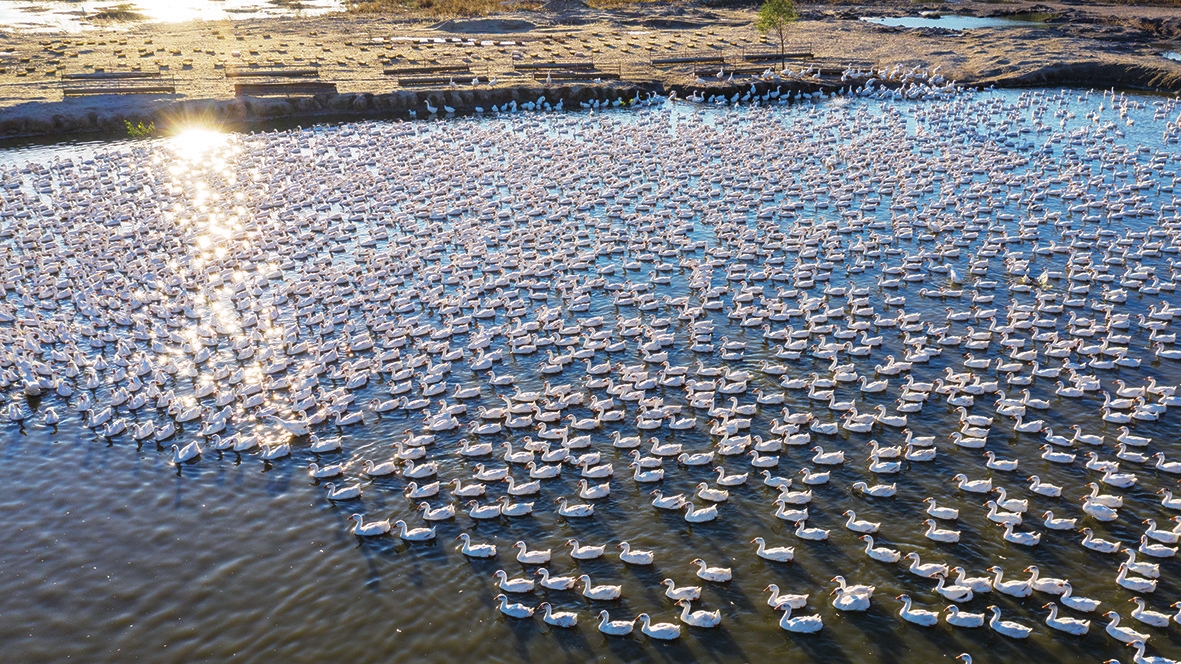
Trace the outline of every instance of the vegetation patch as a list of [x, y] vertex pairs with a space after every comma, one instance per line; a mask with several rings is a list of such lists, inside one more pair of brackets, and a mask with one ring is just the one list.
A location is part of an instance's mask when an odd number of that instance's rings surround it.
[[154, 122], [151, 122], [146, 125], [141, 121], [134, 125], [129, 121], [125, 119], [124, 123], [129, 137], [138, 139], [147, 138], [154, 136], [156, 131]]
[[98, 21], [137, 21], [146, 19], [145, 15], [134, 10], [134, 5], [127, 3], [98, 8], [95, 12], [87, 15], [86, 18]]

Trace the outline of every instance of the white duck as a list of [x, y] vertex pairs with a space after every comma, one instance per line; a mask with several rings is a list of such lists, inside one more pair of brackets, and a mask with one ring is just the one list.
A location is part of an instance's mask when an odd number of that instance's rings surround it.
[[630, 621], [612, 621], [607, 610], [601, 610], [599, 613], [599, 622], [597, 627], [600, 632], [612, 636], [624, 636], [630, 634], [634, 628], [634, 620]]
[[907, 595], [903, 594], [895, 597], [904, 603], [898, 614], [905, 620], [914, 624], [926, 627], [934, 626], [938, 621], [938, 613], [936, 612], [912, 608], [912, 599]]
[[498, 603], [500, 612], [510, 617], [518, 619], [526, 619], [532, 617], [535, 609], [520, 603], [509, 603], [507, 596], [503, 594], [498, 594], [495, 599]]
[[676, 602], [682, 609], [679, 619], [686, 624], [696, 627], [703, 628], [713, 628], [720, 624], [721, 620], [721, 614], [720, 610], [709, 612], [703, 610], [695, 611], [691, 611], [691, 600], [683, 599]]
[[1047, 625], [1053, 629], [1074, 635], [1084, 635], [1089, 631], [1090, 621], [1077, 619], [1066, 617], [1059, 618], [1058, 613], [1058, 604], [1051, 602], [1042, 606], [1050, 611], [1045, 621]]
[[988, 610], [992, 612], [992, 616], [989, 621], [989, 625], [992, 630], [1010, 638], [1021, 639], [1027, 638], [1031, 634], [1032, 629], [1028, 627], [1012, 621], [1004, 621], [1000, 619], [1001, 614], [1000, 609], [995, 606], [989, 606]]
[[583, 574], [577, 578], [583, 585], [582, 593], [585, 597], [596, 600], [614, 600], [619, 599], [622, 593], [621, 587], [616, 585], [593, 585], [589, 575]]
[[674, 640], [680, 637], [681, 633], [681, 626], [671, 623], [652, 623], [650, 616], [646, 613], [641, 613], [634, 620], [642, 622], [641, 632], [651, 638], [659, 640]]
[[767, 547], [765, 541], [762, 537], [757, 537], [751, 540], [751, 543], [757, 543], [758, 547], [756, 553], [761, 558], [777, 562], [791, 562], [794, 558], [794, 547]]
[[709, 581], [720, 583], [729, 582], [732, 578], [731, 568], [709, 567], [704, 560], [697, 558], [690, 562], [690, 565], [698, 567], [696, 574], [699, 578]]
[[792, 607], [787, 602], [775, 607], [779, 610], [783, 610], [784, 614], [779, 621], [779, 626], [786, 631], [798, 633], [814, 633], [820, 631], [823, 627], [823, 622], [820, 615], [815, 615], [792, 617]]

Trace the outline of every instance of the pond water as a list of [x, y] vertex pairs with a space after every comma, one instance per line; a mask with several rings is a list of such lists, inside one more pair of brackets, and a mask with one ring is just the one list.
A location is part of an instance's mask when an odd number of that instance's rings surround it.
[[1005, 17], [983, 17], [952, 15], [943, 15], [936, 17], [864, 17], [860, 20], [890, 27], [921, 28], [939, 28], [951, 30], [967, 30], [989, 28], [1031, 27], [1047, 27], [1046, 23], [1038, 21]]
[[1172, 51], [1168, 52], [1162, 53], [1162, 56], [1168, 59], [1179, 61], [1181, 61], [1181, 52]]
[[[182, 22], [194, 20], [212, 21], [227, 20], [241, 20], [287, 16], [314, 16], [344, 9], [340, 0], [300, 0], [293, 2], [286, 0], [179, 0], [174, 2], [157, 0], [135, 0], [131, 2], [98, 1], [84, 0], [77, 2], [22, 0], [0, 0], [0, 30], [79, 32], [100, 25], [117, 25], [130, 19], [164, 23]], [[94, 16], [113, 9], [133, 12], [139, 16], [128, 16], [116, 21], [99, 21]]]
[[[717, 109], [681, 104], [624, 112], [514, 115], [415, 123], [362, 123], [237, 136], [198, 131], [146, 142], [44, 146], [0, 153], [0, 250], [6, 259], [0, 315], [3, 343], [0, 518], [0, 638], [11, 661], [380, 661], [875, 662], [946, 661], [966, 651], [978, 662], [1131, 660], [1131, 651], [1104, 632], [1104, 610], [1148, 636], [1150, 653], [1181, 656], [1181, 631], [1132, 620], [1134, 596], [1161, 613], [1181, 598], [1178, 559], [1138, 557], [1161, 566], [1155, 593], [1116, 584], [1120, 556], [1084, 549], [1078, 528], [1136, 548], [1150, 518], [1163, 530], [1180, 511], [1156, 493], [1176, 486], [1178, 468], [1130, 456], [1159, 453], [1179, 462], [1177, 401], [1160, 392], [1104, 412], [1102, 393], [1181, 383], [1174, 333], [1178, 242], [1178, 100], [1068, 91], [998, 91], [920, 102], [839, 99], [769, 108]], [[1031, 564], [1096, 601], [1088, 636], [1067, 636], [1043, 623], [1053, 594], [978, 593], [961, 610], [984, 613], [991, 604], [1033, 632], [1021, 641], [984, 628], [924, 627], [900, 619], [901, 593], [925, 610], [945, 609], [932, 580], [867, 556], [844, 511], [880, 525], [874, 544], [983, 575], [995, 564], [1014, 580]], [[517, 497], [490, 479], [478, 504], [533, 502], [533, 515], [477, 520], [460, 511], [427, 543], [353, 535], [350, 514], [427, 526], [402, 474], [368, 478], [364, 463], [392, 461], [399, 442], [434, 430], [435, 440], [419, 448], [441, 484], [429, 507], [464, 506], [476, 463], [531, 481], [523, 459], [505, 462], [503, 444], [545, 440], [551, 456], [597, 454], [584, 470], [535, 454], [536, 464], [560, 475]], [[548, 570], [622, 588], [620, 601], [540, 588], [512, 600], [578, 613], [574, 630], [500, 614], [494, 571], [533, 578], [538, 566], [515, 561], [515, 541], [553, 553]], [[663, 594], [662, 579], [703, 587], [693, 610], [721, 611], [719, 628], [686, 627], [677, 641], [605, 636], [594, 628], [598, 612], [677, 623], [677, 607]], [[982, 504], [998, 497], [959, 490], [955, 474], [984, 479], [1030, 505], [1018, 532], [1041, 534], [1036, 547], [1007, 541]], [[696, 523], [651, 505], [653, 489], [692, 498], [699, 484], [730, 492], [713, 521]], [[783, 630], [763, 588], [809, 596], [793, 617], [819, 615], [824, 629], [812, 635]], [[787, 498], [827, 540], [808, 540], [777, 513], [761, 471], [795, 481]], [[639, 482], [611, 435], [642, 438], [641, 456], [663, 460], [660, 482]], [[830, 598], [834, 576], [877, 587], [868, 611], [839, 611]], [[949, 398], [994, 421], [981, 448], [955, 444], [960, 418]], [[362, 488], [361, 498], [335, 501], [306, 466], [343, 463], [343, 484]], [[938, 528], [961, 532], [958, 544], [925, 538], [926, 497], [960, 512]], [[1089, 481], [1124, 500], [1115, 520], [1100, 521], [1082, 509]], [[903, 447], [902, 416], [915, 437], [935, 437], [900, 461], [870, 458], [870, 442]], [[1078, 455], [1071, 463], [1042, 459], [1045, 434], [1017, 431], [1038, 419], [1054, 429], [1053, 452]], [[700, 467], [657, 455], [649, 439], [715, 458]], [[608, 497], [580, 498], [580, 472], [607, 473], [608, 465]], [[456, 547], [459, 533], [499, 548], [494, 560], [467, 558]], [[752, 538], [795, 550], [790, 564], [757, 557]], [[1000, 413], [989, 383], [1026, 405], [1022, 421]], [[654, 553], [651, 567], [621, 563], [617, 542]], [[693, 559], [733, 571], [727, 584], [698, 579]], [[607, 547], [600, 559], [573, 560], [567, 539]], [[1085, 466], [1090, 451], [1135, 477], [1107, 476]], [[274, 419], [327, 418], [295, 438]], [[595, 506], [591, 517], [559, 516], [557, 498]], [[843, 404], [884, 418], [861, 433]], [[201, 444], [198, 458], [174, 465], [172, 445]], [[1120, 413], [1130, 419], [1133, 446], [1116, 450]], [[1030, 491], [1029, 476], [1062, 488], [1061, 499]], [[1045, 510], [1078, 522], [1062, 531], [1042, 525]], [[895, 485], [896, 496], [872, 497], [853, 485]], [[819, 391], [838, 378], [832, 398], [809, 398], [799, 379]], [[263, 443], [240, 451], [213, 449], [225, 439]], [[783, 406], [816, 422], [785, 427]], [[828, 483], [805, 485], [802, 470], [831, 473]], [[1104, 443], [1069, 442], [1072, 424]], [[883, 392], [863, 391], [855, 376], [887, 383]], [[987, 468], [986, 450], [1018, 469]], [[337, 440], [341, 451], [310, 451]]]

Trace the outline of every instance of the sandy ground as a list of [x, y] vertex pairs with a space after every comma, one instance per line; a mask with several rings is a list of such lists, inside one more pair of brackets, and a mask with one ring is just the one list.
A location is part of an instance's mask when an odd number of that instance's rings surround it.
[[[513, 13], [487, 19], [446, 21], [398, 16], [334, 14], [319, 17], [188, 24], [129, 23], [75, 34], [0, 34], [0, 120], [28, 114], [73, 114], [174, 103], [179, 100], [224, 99], [233, 96], [233, 81], [225, 76], [227, 68], [318, 69], [320, 80], [334, 82], [341, 92], [387, 93], [398, 89], [396, 78], [382, 74], [387, 67], [464, 63], [502, 86], [532, 84], [532, 78], [513, 69], [521, 62], [593, 60], [600, 70], [620, 73], [624, 79], [663, 87], [694, 85], [693, 65], [656, 67], [652, 59], [700, 55], [722, 55], [737, 63], [744, 52], [773, 50], [778, 46], [754, 30], [754, 11], [695, 7], [684, 3], [639, 5], [636, 11], [603, 12], [563, 3], [563, 11]], [[1181, 49], [1181, 11], [1176, 8], [1019, 2], [989, 3], [966, 1], [923, 6], [912, 3], [800, 5], [801, 21], [793, 28], [787, 50], [811, 52], [826, 63], [941, 67], [941, 74], [968, 85], [1070, 84], [1103, 87], [1118, 85], [1181, 92], [1181, 63], [1161, 58], [1160, 52]], [[861, 16], [912, 15], [924, 10], [984, 16], [1032, 11], [1052, 13], [1057, 17], [1042, 27], [1009, 27], [961, 32], [883, 27], [857, 20]], [[63, 99], [61, 74], [97, 72], [160, 71], [178, 94], [151, 99], [139, 96]]]

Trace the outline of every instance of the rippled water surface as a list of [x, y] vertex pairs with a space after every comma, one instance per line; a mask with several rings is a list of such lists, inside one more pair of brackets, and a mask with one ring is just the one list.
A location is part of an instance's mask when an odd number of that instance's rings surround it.
[[[1028, 90], [955, 96], [919, 102], [838, 99], [772, 108], [710, 109], [687, 105], [591, 114], [533, 114], [419, 123], [368, 123], [229, 137], [200, 131], [144, 143], [46, 148], [0, 155], [4, 415], [0, 493], [0, 636], [7, 661], [492, 661], [944, 662], [965, 651], [981, 662], [1131, 660], [1131, 651], [1105, 633], [1100, 612], [1113, 609], [1161, 655], [1181, 656], [1180, 626], [1154, 627], [1130, 619], [1135, 595], [1162, 613], [1181, 598], [1176, 558], [1161, 558], [1156, 592], [1136, 594], [1115, 584], [1120, 557], [1083, 549], [1079, 527], [1135, 548], [1148, 518], [1172, 526], [1157, 489], [1176, 487], [1177, 475], [1115, 456], [1119, 424], [1102, 420], [1103, 394], [1063, 397], [1045, 369], [1099, 379], [1103, 389], [1181, 383], [1173, 342], [1177, 245], [1178, 102], [1171, 99]], [[493, 374], [530, 393], [566, 385], [581, 398], [544, 431], [584, 422], [587, 448], [614, 471], [608, 498], [579, 499], [578, 466], [541, 481], [532, 516], [476, 521], [464, 513], [439, 523], [434, 543], [354, 537], [350, 514], [425, 525], [401, 475], [367, 478], [363, 462], [392, 460], [407, 431], [420, 436], [445, 405], [467, 409], [424, 450], [442, 484], [430, 507], [466, 504], [446, 482], [505, 465], [501, 443], [543, 439], [537, 421], [480, 436], [477, 411], [513, 404], [514, 387], [493, 385]], [[1060, 464], [1040, 459], [1043, 434], [1019, 433], [986, 392], [975, 396], [970, 415], [995, 418], [982, 451], [952, 443], [960, 421], [943, 382], [906, 421], [915, 436], [934, 436], [935, 460], [870, 469], [869, 440], [900, 447], [906, 434], [879, 422], [868, 432], [816, 433], [805, 422], [779, 450], [784, 407], [835, 424], [838, 412], [784, 380], [833, 377], [825, 345], [849, 343], [833, 352], [842, 371], [889, 382], [885, 392], [861, 392], [859, 382], [840, 382], [832, 401], [853, 401], [860, 414], [922, 402], [903, 374], [875, 371], [909, 355], [916, 384], [972, 371], [1013, 398], [1049, 401], [1025, 413], [1069, 439], [1073, 423], [1105, 444], [1054, 447], [1078, 459]], [[931, 580], [868, 557], [842, 512], [881, 524], [875, 544], [984, 575], [996, 564], [1013, 580], [1030, 564], [1102, 603], [1085, 638], [1056, 633], [1043, 623], [1052, 595], [979, 594], [960, 608], [978, 613], [993, 605], [1034, 632], [1022, 641], [989, 630], [904, 623], [895, 596], [908, 593], [922, 610], [944, 609]], [[825, 541], [804, 540], [780, 517], [749, 451], [692, 467], [666, 457], [660, 483], [637, 483], [612, 433], [677, 444], [692, 455], [761, 446], [769, 472], [813, 492], [806, 526], [830, 531]], [[511, 545], [553, 550], [547, 569], [622, 587], [621, 601], [541, 588], [513, 599], [579, 613], [572, 631], [498, 613], [494, 572], [533, 576]], [[601, 635], [595, 614], [677, 622], [661, 583], [704, 586], [694, 610], [721, 610], [720, 628], [686, 628], [677, 642]], [[1042, 534], [1035, 547], [1006, 542], [981, 503], [992, 497], [958, 490], [954, 474], [987, 479], [1030, 505], [1019, 531]], [[692, 497], [701, 481], [717, 490], [715, 464], [750, 481], [730, 488], [714, 522], [694, 523], [650, 505], [652, 489]], [[1086, 516], [1080, 499], [1103, 474], [1085, 468], [1088, 451], [1136, 476], [1132, 488], [1101, 487], [1125, 500], [1115, 521]], [[1175, 405], [1154, 421], [1132, 419], [1133, 433], [1152, 442], [1128, 450], [1181, 462]], [[797, 615], [821, 615], [819, 634], [787, 633], [762, 590], [769, 584], [810, 597]], [[924, 538], [925, 497], [959, 510], [957, 545]], [[834, 575], [877, 587], [868, 612], [838, 612], [829, 596]], [[317, 454], [266, 416], [299, 417], [327, 417], [310, 428], [319, 443], [339, 439], [341, 452]], [[306, 467], [342, 462], [346, 484], [362, 488], [361, 498], [334, 502]], [[291, 446], [290, 455], [265, 462], [259, 449], [215, 451], [231, 435]], [[439, 383], [429, 410], [376, 412], [374, 400], [415, 399]], [[461, 533], [499, 548], [494, 560], [466, 559], [453, 540]], [[759, 559], [751, 538], [796, 550], [791, 564]], [[602, 559], [573, 561], [565, 540], [609, 545]], [[698, 580], [692, 559], [733, 570], [729, 584]], [[617, 542], [654, 552], [652, 567], [620, 563]], [[595, 505], [591, 518], [559, 517], [555, 498]], [[200, 441], [199, 458], [174, 465], [171, 446]], [[688, 369], [699, 407], [663, 364]], [[1033, 474], [1063, 490], [1053, 499], [1027, 489]], [[875, 499], [852, 485], [895, 484], [897, 495]], [[988, 469], [983, 450], [1020, 464], [1015, 471]], [[1079, 522], [1069, 531], [1044, 527], [1044, 511]], [[844, 464], [820, 466], [811, 447], [845, 454]], [[493, 444], [494, 456], [460, 455], [462, 442]], [[829, 483], [805, 486], [801, 468], [831, 471]], [[507, 494], [505, 483], [489, 481], [481, 506]], [[558, 408], [559, 396], [540, 396], [535, 417]], [[333, 426], [336, 414], [364, 413], [364, 423]], [[727, 420], [736, 433], [710, 435], [711, 420]], [[168, 441], [159, 431], [198, 409]], [[966, 354], [993, 362], [988, 370], [965, 367]], [[621, 420], [597, 424], [594, 400], [600, 413], [621, 411]], [[530, 471], [514, 462], [510, 474], [523, 483]]]

